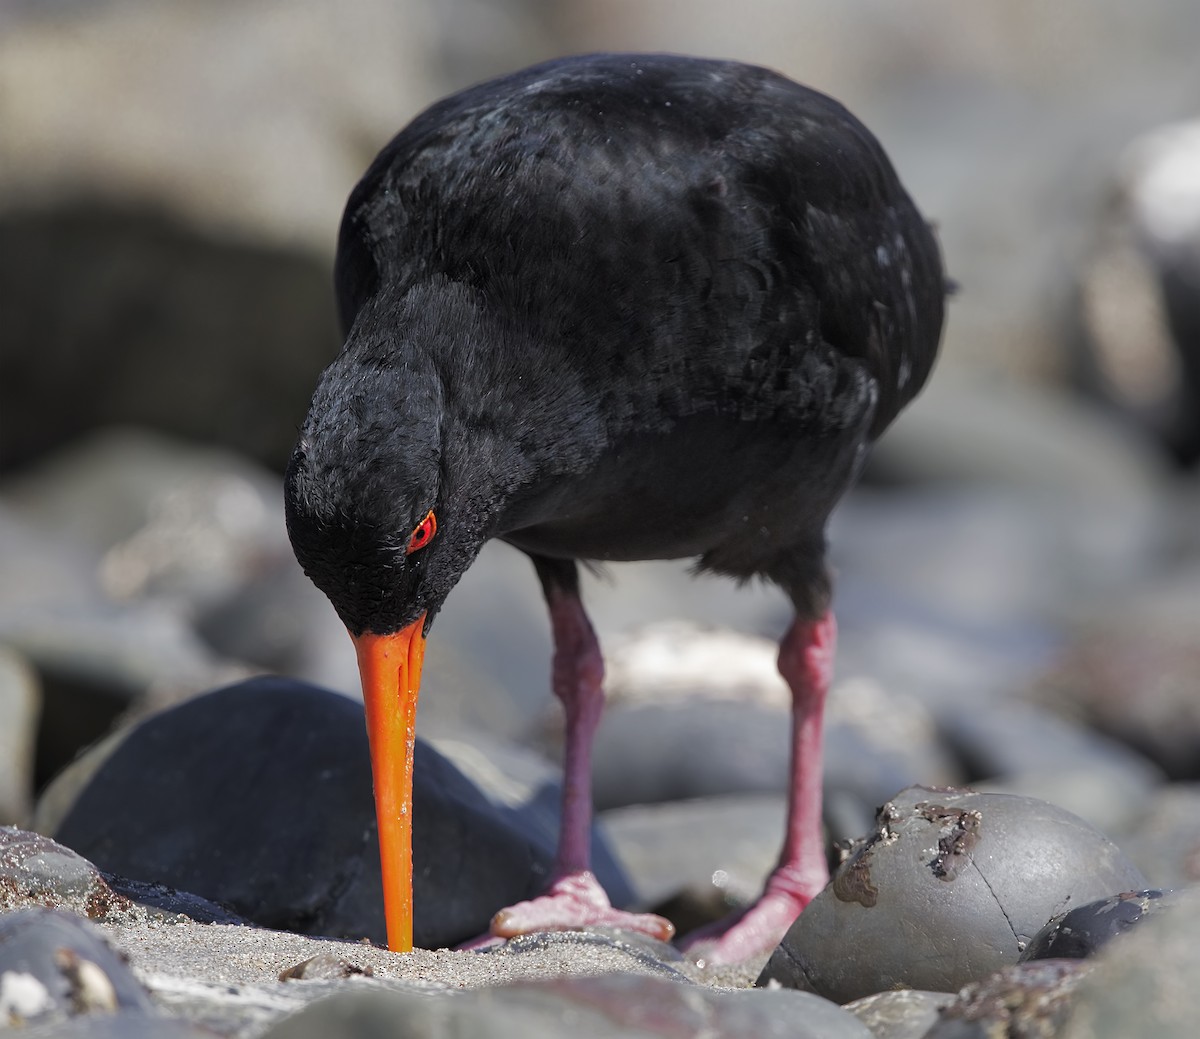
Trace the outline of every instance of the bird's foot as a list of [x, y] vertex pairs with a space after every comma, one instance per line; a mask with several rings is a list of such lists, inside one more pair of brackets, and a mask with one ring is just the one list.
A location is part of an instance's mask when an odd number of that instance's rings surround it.
[[753, 905], [688, 934], [681, 944], [682, 949], [698, 963], [727, 965], [741, 962], [765, 955], [774, 950], [804, 908], [828, 881], [828, 874], [823, 862], [819, 867], [804, 871], [782, 866], [773, 873], [762, 895]]
[[[637, 932], [662, 941], [670, 941], [674, 934], [674, 926], [664, 918], [651, 914], [630, 913], [613, 908], [605, 892], [591, 872], [580, 871], [563, 874], [553, 881], [544, 894], [502, 910], [494, 916], [490, 928], [490, 939], [504, 939], [538, 931], [577, 930], [589, 927], [603, 927]], [[468, 943], [472, 948], [489, 943], [486, 938], [477, 943]]]

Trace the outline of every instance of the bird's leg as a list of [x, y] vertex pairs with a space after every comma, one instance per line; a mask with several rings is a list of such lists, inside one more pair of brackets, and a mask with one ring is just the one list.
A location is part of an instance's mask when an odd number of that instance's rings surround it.
[[615, 910], [590, 869], [590, 841], [592, 818], [591, 775], [591, 747], [603, 708], [603, 663], [598, 641], [580, 599], [574, 562], [534, 558], [549, 606], [554, 646], [552, 682], [554, 693], [564, 706], [566, 729], [562, 807], [558, 848], [547, 892], [534, 899], [502, 910], [492, 919], [491, 934], [505, 938], [533, 931], [575, 929], [589, 925], [635, 930], [668, 941], [675, 931], [669, 921], [650, 914], [636, 914]]
[[689, 935], [685, 945], [708, 962], [731, 964], [772, 950], [805, 906], [829, 882], [822, 830], [822, 728], [825, 699], [831, 682], [836, 641], [836, 622], [830, 610], [817, 620], [796, 619], [781, 642], [778, 666], [792, 693], [792, 742], [787, 827], [780, 859], [757, 902], [745, 910]]

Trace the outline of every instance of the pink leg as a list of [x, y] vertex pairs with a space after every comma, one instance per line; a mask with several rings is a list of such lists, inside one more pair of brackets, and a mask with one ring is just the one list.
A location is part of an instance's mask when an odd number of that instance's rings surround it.
[[491, 935], [507, 938], [534, 931], [576, 929], [590, 925], [638, 931], [665, 941], [675, 934], [671, 922], [650, 914], [633, 914], [614, 909], [590, 869], [590, 836], [592, 820], [591, 775], [591, 747], [603, 708], [603, 661], [594, 631], [576, 592], [553, 585], [546, 588], [554, 641], [553, 690], [565, 709], [566, 736], [561, 824], [553, 875], [545, 894], [500, 911], [491, 921]]
[[836, 624], [832, 611], [815, 621], [796, 620], [781, 642], [778, 668], [791, 688], [793, 698], [791, 766], [787, 828], [779, 861], [758, 901], [748, 909], [688, 936], [685, 946], [712, 963], [734, 963], [772, 950], [805, 906], [829, 882], [822, 830], [822, 727], [824, 704], [831, 681], [836, 640]]

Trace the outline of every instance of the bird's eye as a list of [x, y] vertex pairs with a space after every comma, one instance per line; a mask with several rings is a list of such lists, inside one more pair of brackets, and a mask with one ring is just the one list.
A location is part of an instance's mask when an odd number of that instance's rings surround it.
[[434, 511], [430, 510], [412, 532], [406, 547], [406, 554], [411, 554], [423, 548], [433, 539], [437, 529], [437, 523]]

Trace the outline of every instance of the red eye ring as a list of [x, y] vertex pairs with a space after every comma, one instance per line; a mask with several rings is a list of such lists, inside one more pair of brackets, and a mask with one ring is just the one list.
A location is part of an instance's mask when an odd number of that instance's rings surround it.
[[436, 517], [432, 508], [414, 529], [411, 534], [406, 547], [406, 554], [411, 554], [427, 546], [436, 533], [437, 527]]

